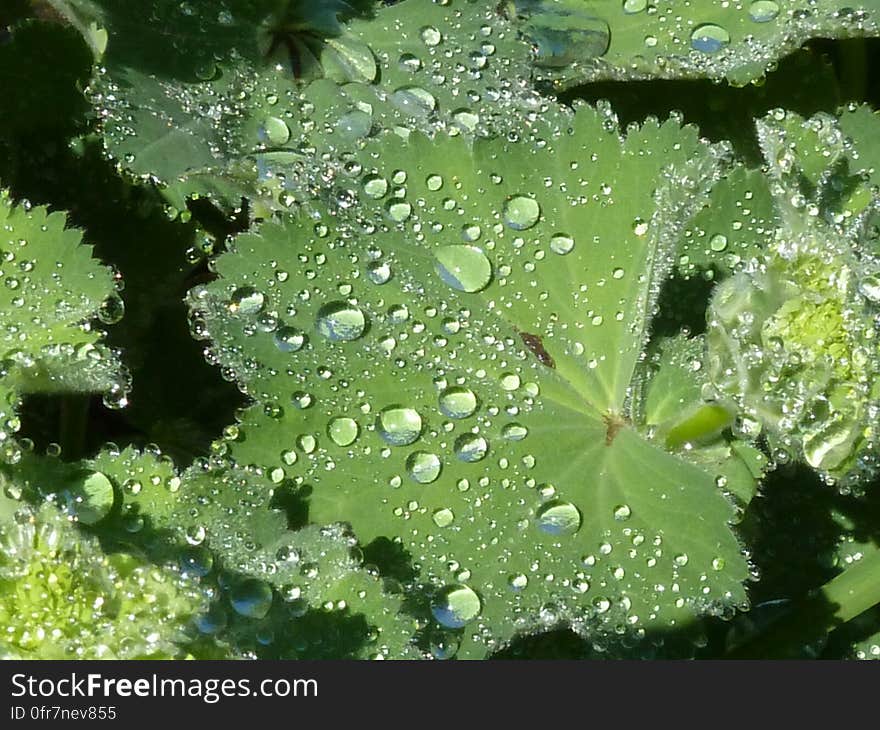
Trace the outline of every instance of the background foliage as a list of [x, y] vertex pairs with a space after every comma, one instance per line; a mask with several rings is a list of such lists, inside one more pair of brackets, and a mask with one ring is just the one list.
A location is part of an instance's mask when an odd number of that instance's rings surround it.
[[880, 505], [877, 488], [880, 121], [880, 5], [866, 2], [615, 0], [400, 1], [11, 0], [0, 8], [0, 537], [0, 646], [4, 656], [321, 658], [760, 657], [880, 658]]

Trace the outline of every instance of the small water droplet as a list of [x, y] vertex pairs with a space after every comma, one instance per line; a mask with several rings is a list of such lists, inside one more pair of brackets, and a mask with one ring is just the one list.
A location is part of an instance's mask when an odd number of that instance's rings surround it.
[[268, 117], [263, 123], [261, 130], [261, 136], [270, 146], [281, 146], [285, 144], [289, 141], [291, 134], [290, 130], [287, 124], [284, 120], [277, 117]]
[[254, 579], [250, 579], [242, 582], [231, 590], [229, 600], [234, 610], [240, 615], [248, 618], [261, 619], [267, 615], [271, 607], [273, 595], [270, 587], [264, 582]]
[[245, 316], [254, 316], [260, 313], [263, 309], [265, 305], [265, 298], [263, 294], [254, 288], [246, 286], [236, 289], [233, 293], [229, 303], [228, 308], [231, 313]]
[[286, 326], [281, 326], [275, 333], [273, 338], [277, 348], [283, 352], [297, 352], [305, 345], [307, 338], [304, 332], [296, 327]]

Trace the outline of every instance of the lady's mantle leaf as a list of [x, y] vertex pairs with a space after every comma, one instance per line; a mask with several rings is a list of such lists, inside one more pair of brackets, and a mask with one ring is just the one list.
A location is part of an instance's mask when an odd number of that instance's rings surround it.
[[0, 460], [15, 461], [21, 456], [13, 437], [18, 428], [16, 413], [18, 396], [25, 393], [70, 392], [88, 393], [103, 392], [109, 405], [117, 405], [125, 398], [126, 380], [115, 354], [101, 344], [102, 331], [94, 326], [95, 318], [109, 324], [122, 317], [122, 302], [114, 289], [112, 271], [91, 258], [90, 248], [80, 244], [81, 233], [65, 227], [65, 214], [23, 204], [15, 207], [5, 191], [0, 191], [0, 325]]
[[586, 106], [557, 128], [537, 126], [530, 139], [477, 141], [471, 149], [462, 137], [428, 140], [413, 134], [405, 145], [391, 133], [363, 147], [351, 178], [334, 187], [334, 208], [244, 234], [214, 265], [221, 280], [191, 292], [195, 329], [213, 340], [211, 356], [237, 378], [256, 403], [217, 446], [218, 454], [264, 480], [260, 489], [294, 489], [307, 498], [309, 520], [319, 524], [345, 518], [364, 546], [388, 538], [410, 561], [409, 601], [434, 640], [460, 642], [459, 657], [481, 656], [507, 643], [516, 633], [566, 622], [596, 638], [617, 632], [640, 638], [688, 622], [698, 612], [743, 604], [747, 563], [728, 524], [734, 512], [716, 481], [719, 471], [684, 460], [641, 434], [630, 413], [630, 386], [682, 222], [700, 205], [717, 171], [716, 151], [698, 140], [693, 129], [651, 122], [621, 138], [613, 118]]

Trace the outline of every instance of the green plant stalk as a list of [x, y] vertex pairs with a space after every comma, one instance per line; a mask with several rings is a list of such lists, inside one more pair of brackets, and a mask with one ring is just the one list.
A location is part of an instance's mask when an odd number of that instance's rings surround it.
[[767, 632], [759, 635], [728, 653], [727, 658], [742, 659], [777, 659], [803, 657], [804, 651], [840, 626], [880, 603], [880, 549], [873, 552], [831, 580], [797, 604], [792, 611], [770, 625]]

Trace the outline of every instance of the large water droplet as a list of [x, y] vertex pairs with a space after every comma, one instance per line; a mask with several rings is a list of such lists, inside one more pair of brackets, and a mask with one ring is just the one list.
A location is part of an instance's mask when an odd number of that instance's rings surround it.
[[317, 331], [328, 339], [335, 342], [344, 341], [350, 341], [356, 339], [362, 335], [366, 326], [366, 320], [363, 312], [357, 307], [342, 301], [327, 303], [319, 311], [317, 317]]
[[442, 464], [438, 456], [433, 453], [422, 451], [415, 451], [407, 458], [406, 465], [407, 471], [412, 479], [421, 484], [428, 484], [434, 482], [439, 476], [442, 468]]
[[720, 26], [712, 23], [705, 23], [695, 28], [691, 34], [691, 46], [696, 50], [705, 53], [715, 53], [727, 46], [730, 42], [730, 36], [727, 30]]
[[398, 405], [394, 405], [381, 410], [377, 420], [377, 426], [380, 434], [387, 443], [397, 446], [410, 445], [420, 437], [423, 425], [421, 417], [415, 409]]
[[577, 507], [569, 502], [558, 499], [553, 499], [540, 506], [536, 514], [536, 523], [540, 530], [552, 535], [571, 535], [578, 531], [582, 522], [581, 514]]
[[440, 624], [448, 628], [455, 629], [461, 628], [478, 617], [482, 609], [481, 601], [477, 593], [468, 586], [461, 584], [452, 584], [444, 587], [435, 595], [431, 605], [431, 610], [434, 617]]
[[540, 206], [536, 200], [522, 195], [510, 197], [504, 204], [503, 214], [504, 222], [512, 229], [519, 231], [525, 230], [531, 228], [538, 222], [540, 215]]
[[443, 281], [456, 290], [471, 293], [477, 292], [485, 288], [490, 282], [492, 278], [492, 265], [481, 249], [470, 245], [447, 245], [437, 248], [434, 253], [438, 263], [436, 269]]
[[475, 394], [468, 388], [456, 386], [452, 386], [443, 390], [439, 397], [439, 405], [441, 412], [451, 418], [459, 419], [468, 418], [475, 412], [477, 405], [477, 399]]

